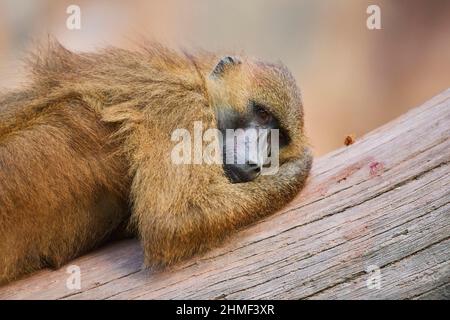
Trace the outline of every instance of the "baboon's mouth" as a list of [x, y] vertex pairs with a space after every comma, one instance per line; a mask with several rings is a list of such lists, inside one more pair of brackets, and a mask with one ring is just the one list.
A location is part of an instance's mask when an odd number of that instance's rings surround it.
[[260, 174], [261, 170], [259, 167], [250, 165], [229, 165], [225, 164], [223, 166], [225, 174], [231, 183], [242, 183], [249, 182], [257, 178]]

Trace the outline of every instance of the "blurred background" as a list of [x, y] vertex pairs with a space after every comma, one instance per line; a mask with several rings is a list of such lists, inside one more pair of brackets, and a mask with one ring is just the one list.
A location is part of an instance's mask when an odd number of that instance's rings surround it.
[[[112, 0], [0, 0], [0, 89], [16, 88], [24, 78], [20, 62], [33, 40], [45, 39], [49, 33], [55, 35], [65, 47], [77, 51], [86, 51], [109, 45], [133, 48], [133, 41], [143, 36], [160, 41], [170, 46], [200, 47], [209, 50], [234, 50], [273, 61], [281, 60], [290, 68], [302, 89], [305, 108], [307, 133], [316, 155], [320, 155], [344, 145], [344, 138], [351, 133], [357, 138], [427, 100], [450, 86], [450, 0], [444, 0], [291, 0], [250, 0], [242, 1], [224, 0], [210, 1], [206, 0], [188, 1], [179, 0], [161, 1], [139, 0], [126, 1]], [[381, 30], [370, 30], [366, 27], [367, 7], [376, 3], [381, 9]], [[70, 30], [66, 27], [67, 7], [74, 4], [81, 8], [81, 30]]]

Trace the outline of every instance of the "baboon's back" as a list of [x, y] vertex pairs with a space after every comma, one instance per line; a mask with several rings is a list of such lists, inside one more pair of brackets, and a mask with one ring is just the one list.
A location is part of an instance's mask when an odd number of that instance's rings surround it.
[[111, 130], [108, 124], [102, 123], [97, 115], [82, 102], [75, 99], [39, 106], [33, 105], [33, 99], [27, 99], [27, 92], [11, 94], [0, 99], [0, 201], [0, 283], [16, 276], [17, 271], [30, 271], [47, 265], [56, 266], [90, 248], [109, 235], [125, 217], [127, 213], [122, 196], [125, 173], [125, 169], [108, 138]]

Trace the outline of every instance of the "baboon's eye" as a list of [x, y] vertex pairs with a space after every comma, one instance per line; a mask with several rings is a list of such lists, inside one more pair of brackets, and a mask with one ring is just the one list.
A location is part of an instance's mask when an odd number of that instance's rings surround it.
[[259, 105], [255, 105], [254, 108], [256, 117], [258, 122], [262, 124], [267, 124], [272, 120], [272, 116], [263, 106]]

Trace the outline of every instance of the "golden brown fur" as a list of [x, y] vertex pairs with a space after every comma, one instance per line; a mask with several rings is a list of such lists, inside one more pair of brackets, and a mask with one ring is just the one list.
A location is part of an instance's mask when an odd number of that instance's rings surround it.
[[[285, 67], [245, 58], [239, 68], [228, 70], [223, 79], [211, 79], [208, 75], [220, 57], [207, 53], [199, 53], [193, 56], [172, 51], [155, 44], [146, 45], [141, 51], [133, 52], [114, 48], [91, 54], [73, 54], [51, 40], [47, 49], [39, 52], [34, 58], [28, 88], [0, 97], [0, 283], [45, 266], [58, 266], [101, 243], [128, 220], [141, 239], [147, 266], [168, 265], [214, 246], [232, 231], [276, 210], [288, 202], [301, 189], [311, 164], [311, 158], [305, 146], [302, 107], [299, 92], [292, 77]], [[193, 130], [193, 121], [203, 121], [204, 129], [216, 127], [215, 108], [226, 105], [242, 109], [251, 96], [268, 102], [292, 138], [291, 143], [280, 152], [280, 172], [273, 176], [262, 176], [249, 183], [231, 184], [225, 176], [221, 165], [174, 165], [169, 155], [175, 143], [170, 140], [173, 129], [182, 128]]]

